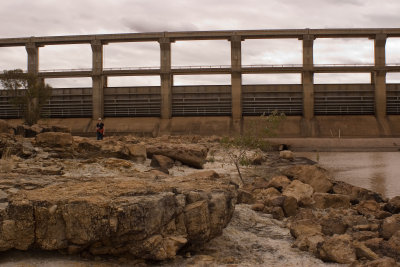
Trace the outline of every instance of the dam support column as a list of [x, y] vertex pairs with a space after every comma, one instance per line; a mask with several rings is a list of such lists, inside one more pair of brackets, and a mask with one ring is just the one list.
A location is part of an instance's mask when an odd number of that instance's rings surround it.
[[314, 107], [314, 84], [313, 61], [313, 48], [314, 36], [310, 35], [304, 35], [302, 40], [303, 42], [303, 67], [302, 76], [303, 98], [303, 115], [302, 119], [301, 128], [302, 135], [308, 137], [315, 136]]
[[92, 54], [92, 117], [95, 121], [99, 118], [104, 118], [104, 78], [102, 74], [103, 70], [103, 45], [100, 40], [95, 40], [91, 42]]
[[28, 57], [27, 66], [28, 73], [34, 74], [36, 75], [39, 71], [39, 47], [34, 43], [27, 43], [25, 47], [27, 52]]
[[160, 49], [160, 67], [161, 97], [161, 102], [160, 113], [161, 121], [158, 130], [153, 131], [158, 132], [157, 135], [170, 134], [171, 130], [172, 106], [172, 93], [173, 77], [171, 71], [171, 42], [170, 38], [163, 37], [159, 39]]
[[386, 105], [387, 100], [386, 95], [386, 74], [385, 65], [386, 67], [385, 49], [387, 37], [386, 34], [376, 34], [374, 41], [374, 52], [375, 70], [373, 73], [373, 79], [371, 79], [372, 84], [373, 83], [375, 91], [375, 115], [380, 126], [381, 134], [382, 136], [386, 136], [390, 135], [390, 129], [386, 114]]
[[160, 68], [161, 72], [160, 76], [161, 82], [161, 119], [170, 119], [172, 116], [172, 85], [171, 62], [171, 42], [169, 38], [162, 38], [159, 40], [160, 46]]
[[234, 133], [241, 133], [242, 129], [242, 84], [241, 61], [241, 36], [235, 36], [230, 37], [231, 47], [231, 87], [232, 109], [231, 113], [232, 121], [232, 129]]
[[[27, 53], [28, 58], [27, 63], [27, 69], [28, 73], [36, 76], [38, 74], [39, 70], [39, 48], [35, 43], [31, 42], [32, 43], [27, 43], [25, 46]], [[36, 97], [30, 99], [28, 104], [27, 107], [27, 113], [30, 114], [34, 114], [37, 112], [39, 104], [39, 99]], [[44, 79], [41, 79], [42, 82], [44, 82]]]

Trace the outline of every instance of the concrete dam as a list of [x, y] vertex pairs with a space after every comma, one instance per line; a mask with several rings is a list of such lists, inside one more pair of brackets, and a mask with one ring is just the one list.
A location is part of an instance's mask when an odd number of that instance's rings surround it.
[[[97, 117], [105, 118], [107, 133], [124, 134], [128, 133], [157, 135], [166, 134], [231, 134], [243, 131], [250, 122], [258, 119], [261, 114], [277, 110], [286, 114], [287, 118], [280, 126], [279, 133], [280, 137], [328, 137], [337, 136], [340, 131], [341, 137], [400, 137], [400, 84], [386, 84], [386, 73], [400, 73], [400, 64], [386, 64], [386, 42], [388, 38], [400, 37], [399, 28], [311, 29], [169, 32], [35, 37], [0, 39], [0, 47], [22, 46], [26, 48], [27, 56], [27, 72], [35, 74], [42, 78], [60, 78], [91, 77], [93, 86], [82, 88], [54, 88], [51, 98], [44, 108], [45, 123], [61, 124], [70, 127], [73, 133], [80, 134], [93, 133]], [[362, 38], [374, 41], [374, 64], [314, 64], [314, 41], [318, 38]], [[302, 42], [302, 64], [270, 65], [242, 65], [242, 42], [248, 39], [296, 39]], [[224, 66], [206, 66], [176, 67], [171, 65], [171, 45], [174, 41], [189, 41], [204, 40], [226, 40], [230, 42], [231, 64]], [[103, 68], [103, 47], [110, 43], [124, 43], [127, 42], [158, 42], [160, 49], [160, 68]], [[78, 69], [43, 71], [39, 68], [39, 47], [62, 44], [89, 44], [92, 49], [92, 69]], [[367, 73], [371, 75], [371, 84], [314, 84], [314, 73]], [[301, 84], [272, 84], [242, 85], [242, 74], [271, 74], [297, 73], [301, 76]], [[226, 74], [231, 76], [231, 85], [202, 85], [180, 86], [174, 85], [174, 75]], [[138, 76], [150, 76], [160, 76], [161, 86], [121, 87], [108, 87], [107, 77]], [[0, 90], [0, 118], [15, 122], [21, 119], [20, 111], [10, 103], [10, 93], [6, 90]]]

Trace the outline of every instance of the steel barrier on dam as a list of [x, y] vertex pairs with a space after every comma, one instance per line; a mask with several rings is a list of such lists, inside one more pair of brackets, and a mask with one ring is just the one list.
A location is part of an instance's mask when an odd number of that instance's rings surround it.
[[[314, 88], [314, 115], [375, 115], [374, 86], [370, 84], [316, 84]], [[172, 86], [172, 116], [231, 116], [231, 108], [232, 104], [231, 89], [229, 85], [210, 85], [206, 86]], [[289, 116], [302, 116], [303, 109], [302, 86], [298, 84], [285, 84], [269, 85], [244, 85], [242, 98], [243, 116], [259, 116], [263, 114], [269, 114], [275, 110], [282, 112]], [[104, 117], [161, 117], [161, 86], [148, 86], [146, 87], [110, 87], [104, 88]], [[43, 110], [43, 118], [92, 118], [92, 88], [54, 88], [51, 96]], [[11, 95], [6, 90], [0, 90], [0, 119], [22, 118], [21, 112], [10, 102]], [[400, 84], [387, 84], [387, 115], [400, 115]]]
[[112, 87], [104, 89], [104, 117], [160, 117], [161, 100], [160, 87], [158, 86], [150, 86], [148, 87]]
[[221, 85], [219, 86], [174, 86], [172, 89], [172, 116], [231, 116], [231, 90], [230, 86]]
[[[28, 62], [27, 72], [35, 74], [42, 78], [92, 77], [92, 88], [53, 88], [53, 95], [44, 108], [44, 116], [52, 118], [145, 117], [158, 117], [164, 121], [170, 120], [174, 117], [207, 116], [229, 116], [234, 124], [241, 122], [244, 116], [256, 116], [276, 110], [283, 112], [290, 116], [300, 116], [303, 136], [310, 136], [315, 129], [315, 118], [326, 116], [372, 116], [380, 129], [388, 129], [388, 115], [400, 115], [400, 84], [386, 84], [386, 74], [392, 72], [400, 73], [400, 63], [386, 64], [386, 44], [387, 38], [400, 38], [400, 28], [349, 28], [345, 29], [300, 29], [174, 32], [57, 36], [10, 38], [0, 38], [0, 47], [22, 46], [26, 48]], [[363, 38], [374, 42], [374, 64], [314, 64], [314, 41], [318, 38]], [[242, 42], [252, 39], [284, 39], [299, 39], [302, 43], [302, 64], [268, 65], [242, 65]], [[172, 66], [171, 61], [172, 42], [198, 40], [227, 40], [230, 44], [231, 64], [222, 66]], [[115, 68], [109, 69], [103, 67], [103, 47], [109, 44], [124, 42], [158, 42], [160, 46], [160, 67]], [[92, 46], [92, 69], [53, 70], [39, 70], [39, 49], [44, 46], [64, 45], [85, 44]], [[289, 85], [243, 85], [242, 78], [243, 74], [267, 74], [296, 73], [301, 75], [301, 84]], [[315, 73], [368, 73], [371, 77], [371, 84], [314, 84]], [[228, 74], [231, 78], [231, 85], [176, 86], [173, 82], [175, 75], [201, 75]], [[142, 87], [108, 87], [107, 78], [121, 76], [145, 76], [147, 75], [160, 76], [160, 86]], [[10, 102], [10, 95], [5, 90], [0, 90], [0, 118], [18, 118], [22, 115]]]
[[274, 110], [284, 113], [289, 116], [294, 115], [302, 116], [302, 105], [303, 101], [302, 96], [302, 85], [293, 84], [287, 85], [247, 85], [243, 86], [243, 95], [242, 99], [243, 111], [243, 116], [259, 116], [263, 114], [269, 115]]
[[390, 115], [400, 115], [400, 84], [387, 84], [387, 106], [386, 104], [387, 110], [387, 114]]
[[375, 110], [374, 91], [373, 85], [369, 84], [327, 84], [323, 85], [319, 84], [314, 86], [314, 115], [374, 115]]

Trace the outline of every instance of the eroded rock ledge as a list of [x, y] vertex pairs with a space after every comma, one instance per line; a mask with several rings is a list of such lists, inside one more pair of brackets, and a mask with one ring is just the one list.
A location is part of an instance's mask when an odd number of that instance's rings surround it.
[[10, 249], [27, 250], [33, 248], [48, 250], [63, 250], [71, 254], [87, 251], [94, 255], [107, 254], [115, 255], [128, 254], [138, 258], [157, 260], [172, 259], [182, 247], [203, 243], [220, 234], [232, 217], [236, 196], [236, 190], [227, 180], [213, 171], [204, 171], [183, 177], [161, 177], [152, 173], [138, 173], [130, 177], [108, 178], [104, 176], [100, 179], [90, 178], [57, 181], [57, 175], [46, 187], [30, 190], [21, 190], [9, 197], [8, 201], [0, 203], [0, 250], [5, 251]]

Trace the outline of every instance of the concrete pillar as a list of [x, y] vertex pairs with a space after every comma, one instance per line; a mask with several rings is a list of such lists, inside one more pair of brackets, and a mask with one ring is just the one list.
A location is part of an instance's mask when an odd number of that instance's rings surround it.
[[231, 44], [231, 77], [232, 111], [232, 118], [234, 122], [242, 119], [242, 85], [241, 62], [241, 36], [232, 36], [230, 40]]
[[25, 47], [27, 52], [28, 58], [27, 65], [27, 69], [29, 73], [36, 74], [39, 72], [39, 50], [38, 46], [34, 43], [27, 43]]
[[92, 112], [92, 118], [95, 119], [104, 117], [104, 79], [102, 75], [103, 67], [103, 45], [100, 40], [94, 40], [91, 42], [92, 54]]
[[385, 64], [386, 66], [385, 57], [385, 48], [387, 36], [384, 34], [377, 34], [374, 41], [375, 69], [374, 76], [372, 80], [374, 82], [375, 90], [375, 114], [378, 119], [382, 119], [386, 117], [386, 77]]
[[303, 115], [304, 119], [309, 120], [313, 119], [314, 115], [314, 85], [313, 81], [314, 75], [312, 71], [313, 69], [313, 47], [314, 37], [310, 35], [303, 35], [303, 71], [302, 75], [303, 97]]
[[107, 76], [103, 76], [103, 87], [106, 88], [108, 87], [108, 77]]
[[386, 72], [384, 71], [375, 71], [374, 76], [375, 97], [375, 114], [378, 119], [387, 117], [386, 116]]
[[[37, 75], [39, 71], [39, 47], [34, 43], [27, 43], [25, 46], [27, 53], [28, 57], [27, 66], [27, 70], [29, 74]], [[39, 108], [39, 99], [36, 97], [34, 97], [29, 100], [28, 106], [27, 104], [28, 117], [32, 117], [32, 113], [33, 115], [39, 111], [38, 106]], [[44, 79], [38, 79], [37, 82], [44, 82]]]
[[378, 67], [385, 67], [386, 63], [385, 56], [385, 48], [386, 44], [387, 36], [386, 34], [378, 34], [375, 36], [374, 43], [374, 48], [375, 66]]
[[313, 45], [314, 39], [315, 39], [313, 35], [303, 35], [302, 42], [303, 40], [303, 68], [306, 70], [312, 70], [313, 66]]
[[160, 38], [159, 42], [160, 44], [160, 67], [161, 73], [160, 77], [161, 81], [161, 119], [170, 119], [172, 116], [172, 85], [171, 62], [171, 40], [168, 38]]
[[314, 82], [314, 76], [313, 72], [309, 71], [303, 71], [302, 76], [303, 97], [303, 117], [308, 120], [310, 120], [314, 118], [314, 85], [313, 80]]

